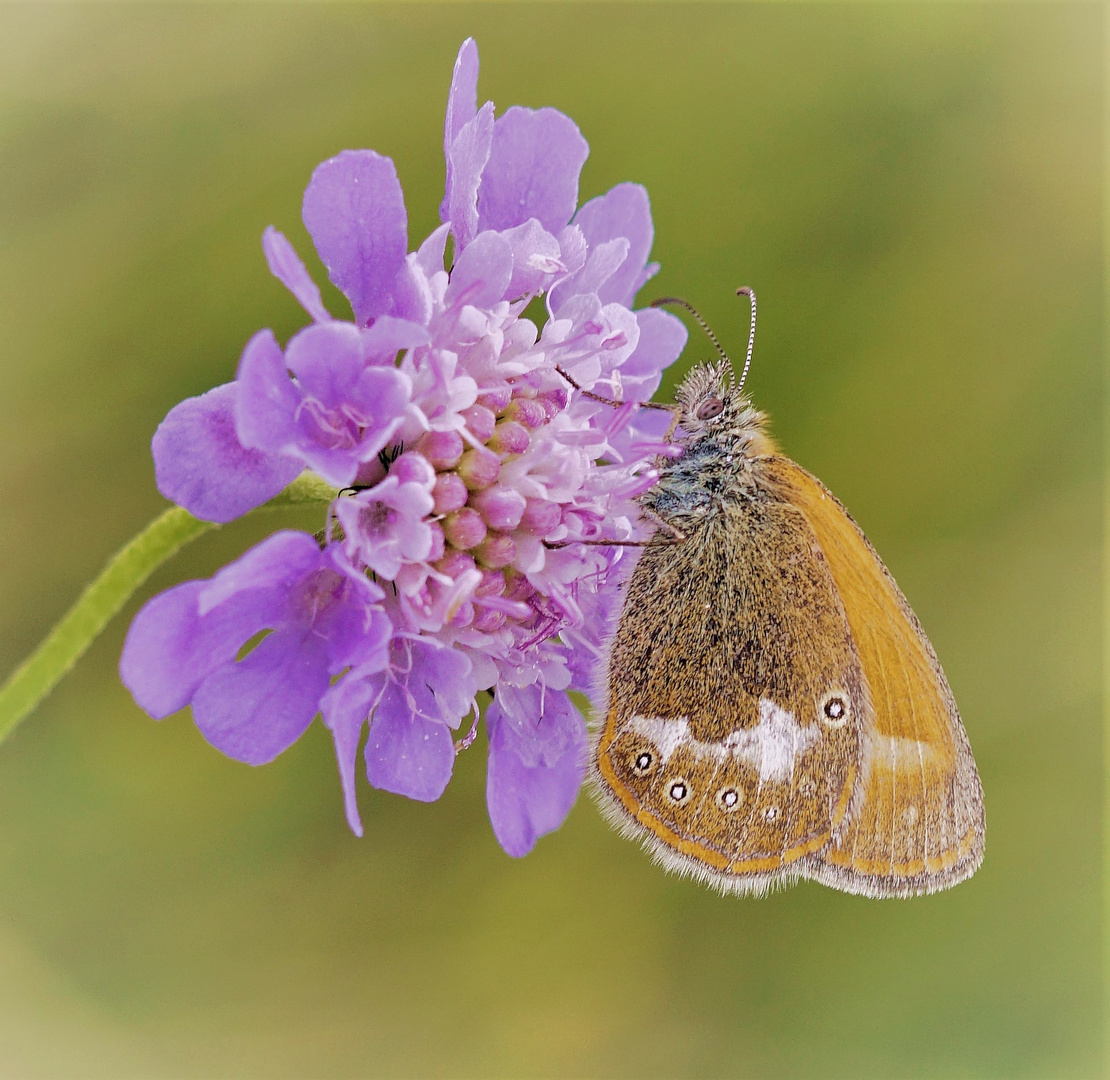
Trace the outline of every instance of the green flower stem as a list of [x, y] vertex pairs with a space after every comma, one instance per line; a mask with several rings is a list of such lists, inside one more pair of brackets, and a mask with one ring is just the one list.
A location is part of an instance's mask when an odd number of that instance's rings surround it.
[[[0, 742], [46, 697], [147, 578], [186, 544], [219, 525], [197, 519], [181, 507], [172, 507], [161, 514], [117, 553], [32, 654], [18, 667], [0, 689]], [[338, 493], [313, 474], [305, 473], [259, 510], [330, 502]]]

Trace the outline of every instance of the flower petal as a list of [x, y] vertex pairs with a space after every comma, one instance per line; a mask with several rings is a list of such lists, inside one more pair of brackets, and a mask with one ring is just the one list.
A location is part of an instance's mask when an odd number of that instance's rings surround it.
[[[417, 253], [409, 253], [394, 281], [392, 289], [393, 299], [392, 313], [400, 319], [423, 326], [431, 319], [434, 301], [429, 281], [419, 262]], [[372, 324], [375, 327], [388, 316], [382, 316]]]
[[431, 638], [422, 638], [412, 642], [412, 665], [407, 678], [407, 683], [417, 714], [427, 719], [440, 721], [456, 728], [461, 719], [471, 708], [478, 688], [472, 685], [472, 663], [466, 655], [457, 649], [443, 645]]
[[560, 827], [574, 803], [585, 772], [586, 736], [584, 721], [565, 693], [534, 685], [518, 689], [501, 683], [485, 719], [490, 738], [487, 778], [487, 805], [495, 837], [509, 856], [520, 857], [531, 851], [539, 837]]
[[[648, 400], [658, 388], [662, 371], [680, 357], [688, 338], [688, 331], [683, 321], [670, 313], [657, 308], [648, 308], [637, 310], [635, 314], [639, 329], [639, 336], [635, 350], [620, 368], [621, 376], [626, 385], [634, 384], [637, 388], [636, 400]], [[631, 397], [626, 393], [626, 400]]]
[[495, 122], [491, 149], [479, 192], [479, 228], [502, 230], [522, 224], [532, 217], [536, 217], [547, 231], [556, 234], [569, 222], [577, 204], [579, 175], [589, 151], [588, 145], [571, 119], [552, 107], [534, 110], [514, 106]]
[[398, 352], [431, 342], [431, 336], [425, 327], [409, 320], [382, 315], [370, 328], [362, 332], [362, 343], [365, 354], [370, 361], [393, 363]]
[[391, 287], [404, 261], [407, 249], [407, 217], [402, 191], [392, 160], [369, 150], [347, 150], [317, 166], [305, 193], [302, 217], [333, 283], [349, 298], [358, 323], [363, 324], [389, 310], [391, 303]]
[[236, 405], [239, 392], [236, 382], [214, 388], [203, 395], [179, 402], [161, 423], [152, 440], [157, 488], [164, 496], [203, 520], [226, 523], [257, 507], [279, 493], [299, 475], [304, 465], [294, 457], [244, 446], [236, 432]]
[[448, 171], [444, 202], [441, 208], [441, 219], [449, 221], [456, 244], [460, 249], [468, 245], [479, 230], [478, 195], [484, 171], [490, 156], [495, 126], [493, 102], [487, 102], [473, 119], [462, 127], [449, 148], [447, 157]]
[[449, 306], [465, 304], [479, 308], [492, 306], [502, 300], [511, 280], [513, 271], [513, 251], [508, 240], [496, 232], [486, 231], [477, 236], [459, 256], [454, 266], [445, 299]]
[[523, 224], [503, 233], [510, 245], [513, 253], [513, 274], [506, 293], [509, 298], [516, 298], [530, 292], [540, 292], [554, 275], [565, 270], [565, 266], [561, 260], [561, 251], [559, 241], [544, 229], [536, 219], [530, 219]]
[[625, 237], [630, 244], [627, 259], [598, 291], [602, 303], [615, 302], [631, 307], [653, 243], [653, 226], [648, 195], [644, 186], [633, 183], [620, 183], [605, 194], [591, 200], [582, 206], [574, 216], [574, 223], [582, 230], [591, 248], [619, 237]]
[[392, 633], [392, 623], [384, 611], [366, 606], [354, 597], [348, 596], [343, 603], [335, 604], [335, 610], [317, 624], [316, 630], [327, 638], [329, 661], [329, 672], [334, 675], [349, 667], [356, 667], [364, 673], [384, 670], [389, 660], [389, 644]]
[[[260, 630], [281, 628], [299, 620], [307, 626], [311, 620], [291, 609], [291, 598], [315, 570], [332, 565], [309, 534], [282, 530], [263, 541], [208, 580], [185, 583], [154, 598], [138, 613], [128, 633], [121, 662], [121, 677], [142, 707], [158, 719], [184, 706], [204, 679], [235, 656], [242, 645]], [[368, 601], [375, 602], [383, 594], [374, 584], [366, 581]]]
[[242, 660], [225, 663], [203, 681], [192, 698], [194, 720], [207, 741], [229, 757], [257, 766], [273, 760], [304, 733], [318, 710], [320, 700], [329, 684], [326, 644], [305, 627], [293, 626], [273, 632]]
[[450, 227], [448, 223], [444, 223], [432, 232], [421, 244], [414, 254], [416, 263], [430, 281], [436, 274], [445, 272], [445, 263], [446, 241]]
[[198, 598], [207, 581], [190, 581], [156, 596], [139, 611], [129, 629], [120, 661], [120, 676], [139, 706], [155, 719], [161, 719], [184, 707], [190, 700], [198, 685], [216, 668], [235, 656], [242, 644], [267, 624], [265, 617], [246, 603], [229, 604], [205, 619], [198, 615]]
[[324, 694], [321, 703], [321, 712], [328, 727], [332, 731], [344, 797], [345, 812], [349, 826], [356, 836], [362, 837], [363, 830], [356, 798], [356, 769], [358, 744], [372, 706], [380, 695], [386, 679], [385, 674], [366, 678], [351, 673], [331, 686]]
[[317, 569], [328, 564], [312, 536], [307, 533], [293, 530], [283, 530], [273, 534], [224, 567], [211, 579], [202, 583], [203, 587], [198, 597], [198, 613], [203, 616], [243, 592], [265, 593], [276, 598], [264, 617], [272, 621], [261, 625], [276, 625], [276, 621], [284, 621], [287, 613], [287, 599], [296, 587]]
[[316, 322], [330, 321], [331, 317], [323, 304], [319, 288], [310, 276], [302, 261], [286, 237], [271, 225], [263, 233], [263, 250], [271, 273], [286, 286]]
[[244, 349], [238, 368], [236, 384], [239, 390], [236, 406], [236, 429], [238, 438], [245, 446], [273, 453], [288, 449], [295, 443], [296, 429], [293, 421], [299, 402], [299, 396], [289, 377], [284, 356], [272, 332], [264, 329], [253, 336]]
[[301, 405], [301, 396], [317, 399], [322, 405], [333, 408], [346, 403], [365, 366], [364, 333], [351, 323], [333, 322], [326, 324], [309, 326], [295, 334], [287, 343], [283, 366], [293, 373], [297, 380], [296, 406]]
[[476, 41], [470, 36], [461, 45], [455, 61], [445, 114], [444, 143], [445, 154], [462, 127], [473, 118], [477, 110], [477, 85], [479, 73], [479, 55]]
[[585, 264], [578, 272], [561, 281], [551, 289], [548, 301], [549, 308], [559, 316], [566, 300], [575, 296], [594, 294], [600, 298], [604, 293], [607, 284], [624, 266], [627, 260], [630, 245], [626, 238], [618, 237], [592, 246]]
[[[681, 320], [667, 312], [653, 308], [644, 308], [635, 312], [640, 337], [633, 353], [620, 368], [624, 400], [642, 402], [650, 401], [659, 388], [662, 371], [678, 358], [686, 344], [688, 332]], [[626, 426], [610, 435], [609, 444], [625, 459], [638, 456], [632, 449], [634, 444], [661, 440], [670, 424], [673, 414], [665, 410], [650, 409], [637, 412]], [[604, 408], [603, 415], [612, 416], [612, 409]]]
[[[363, 332], [352, 324], [336, 321], [309, 326], [291, 338], [283, 358], [273, 339], [245, 351], [239, 373], [238, 426], [240, 437], [252, 447], [293, 455], [332, 484], [342, 487], [352, 482], [360, 464], [376, 455], [404, 419], [411, 391], [410, 377], [391, 366], [366, 367]], [[393, 331], [399, 331], [395, 341], [424, 332], [401, 320], [392, 320], [379, 337], [386, 345]], [[289, 379], [289, 369], [296, 377], [296, 383]]]
[[455, 755], [453, 740], [450, 730], [445, 724], [415, 716], [408, 695], [395, 683], [390, 683], [375, 710], [365, 751], [368, 780], [374, 787], [425, 802], [433, 802], [441, 796], [451, 777]]

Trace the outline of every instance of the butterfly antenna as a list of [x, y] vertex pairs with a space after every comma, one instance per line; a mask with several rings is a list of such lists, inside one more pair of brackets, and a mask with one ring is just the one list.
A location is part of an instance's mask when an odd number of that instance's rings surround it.
[[[674, 297], [662, 297], [651, 302], [649, 307], [656, 308], [666, 305], [678, 305], [683, 307], [692, 315], [714, 345], [722, 359], [729, 365], [730, 373], [730, 379], [734, 377], [731, 359], [725, 352], [712, 330], [692, 305], [683, 299]], [[749, 345], [749, 362], [751, 349]]]
[[737, 296], [745, 295], [749, 298], [751, 311], [751, 319], [746, 358], [738, 386], [736, 388], [738, 392], [742, 389], [752, 362], [756, 324], [756, 297], [754, 292], [749, 286], [743, 286], [737, 289]]

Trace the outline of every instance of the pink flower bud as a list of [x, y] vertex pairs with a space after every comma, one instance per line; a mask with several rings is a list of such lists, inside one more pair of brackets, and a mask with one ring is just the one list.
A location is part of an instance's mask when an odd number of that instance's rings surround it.
[[554, 389], [540, 394], [536, 400], [540, 402], [545, 410], [548, 419], [552, 419], [566, 408], [569, 397], [568, 391], [563, 389]]
[[486, 526], [478, 512], [468, 506], [446, 516], [442, 523], [445, 536], [448, 542], [460, 550], [466, 550], [475, 547], [485, 539], [487, 531]]
[[468, 497], [468, 492], [462, 479], [455, 473], [440, 473], [436, 478], [432, 491], [435, 512], [441, 514], [457, 510], [464, 506]]
[[481, 393], [478, 398], [478, 403], [496, 414], [502, 413], [510, 403], [512, 396], [512, 391], [510, 387], [507, 386]]
[[469, 625], [474, 621], [476, 612], [473, 603], [466, 601], [460, 606], [455, 614], [450, 620], [450, 625], [458, 627], [465, 627]]
[[478, 511], [489, 526], [496, 529], [513, 530], [519, 525], [526, 507], [525, 497], [516, 489], [499, 485], [494, 485], [472, 496], [469, 504]]
[[542, 403], [534, 399], [518, 397], [513, 399], [505, 411], [505, 418], [518, 422], [530, 429], [535, 429], [544, 423], [547, 418], [547, 413]]
[[397, 476], [401, 483], [416, 483], [429, 489], [434, 482], [435, 478], [435, 471], [427, 459], [419, 453], [412, 451], [407, 451], [398, 457], [389, 468], [389, 475]]
[[481, 632], [488, 633], [498, 629], [505, 622], [505, 616], [501, 612], [488, 608], [480, 609], [472, 624], [473, 629]]
[[454, 579], [467, 572], [477, 568], [473, 557], [461, 551], [451, 550], [434, 565], [436, 569]]
[[484, 447], [470, 448], [463, 454], [456, 471], [470, 491], [477, 491], [485, 488], [496, 482], [500, 469], [500, 459], [496, 453]]
[[464, 444], [462, 438], [457, 431], [432, 431], [424, 434], [417, 444], [417, 448], [436, 470], [452, 469], [458, 462], [464, 450]]
[[474, 549], [474, 554], [480, 563], [492, 569], [496, 569], [509, 565], [516, 556], [516, 545], [514, 540], [510, 535], [500, 533], [487, 536], [485, 540]]
[[498, 423], [488, 443], [489, 447], [499, 454], [519, 454], [525, 452], [530, 444], [530, 437], [527, 430], [522, 424], [511, 420]]
[[537, 536], [543, 537], [553, 530], [562, 520], [562, 508], [560, 504], [541, 499], [529, 498], [526, 502], [526, 506], [520, 521], [520, 525]]
[[496, 423], [495, 413], [485, 406], [476, 404], [462, 411], [461, 415], [466, 421], [468, 428], [479, 441], [484, 442], [488, 440], [492, 434]]
[[475, 590], [474, 596], [483, 598], [494, 596], [499, 596], [504, 592], [506, 583], [504, 575], [500, 570], [487, 569], [482, 571], [482, 580]]

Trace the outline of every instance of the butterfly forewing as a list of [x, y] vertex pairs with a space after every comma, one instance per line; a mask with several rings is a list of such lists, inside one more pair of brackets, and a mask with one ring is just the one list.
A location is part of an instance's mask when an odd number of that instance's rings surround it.
[[838, 887], [873, 895], [895, 895], [931, 891], [951, 885], [973, 873], [982, 859], [984, 833], [981, 786], [952, 692], [927, 638], [889, 572], [843, 507], [820, 482], [791, 461], [779, 458], [768, 465], [768, 473], [790, 504], [801, 510], [817, 538], [837, 588], [868, 687], [870, 708], [863, 715], [860, 787], [848, 824], [833, 844], [812, 859], [812, 876]]

